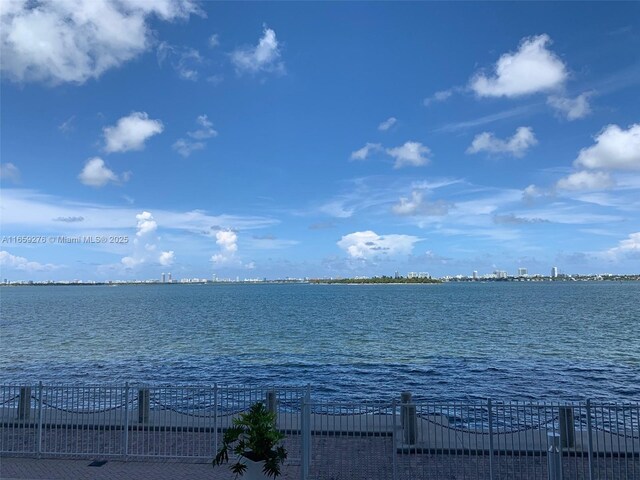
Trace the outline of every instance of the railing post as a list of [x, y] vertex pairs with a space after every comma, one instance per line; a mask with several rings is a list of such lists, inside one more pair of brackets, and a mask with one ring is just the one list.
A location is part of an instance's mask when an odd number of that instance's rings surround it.
[[548, 466], [548, 480], [562, 480], [562, 451], [560, 447], [560, 435], [553, 433], [548, 433], [547, 438], [551, 444], [548, 448], [547, 454]]
[[214, 457], [218, 452], [218, 388], [217, 383], [214, 383]]
[[43, 421], [43, 385], [41, 380], [38, 386], [38, 441], [37, 450], [38, 458], [41, 458], [42, 451]]
[[587, 424], [588, 442], [588, 464], [589, 480], [593, 480], [593, 457], [594, 453], [593, 448], [593, 434], [592, 430], [591, 407], [591, 400], [587, 398], [586, 405]]
[[124, 446], [124, 455], [125, 461], [128, 457], [129, 443], [129, 407], [128, 409], [129, 401], [129, 383], [126, 381], [125, 386], [124, 423], [124, 433], [123, 431], [124, 439], [123, 438]]
[[560, 448], [575, 447], [575, 428], [573, 410], [572, 406], [566, 405], [564, 406], [559, 406], [559, 419], [560, 441]]
[[31, 400], [32, 386], [21, 386], [20, 389], [18, 407], [17, 416], [19, 420], [29, 420], [31, 411]]
[[138, 392], [138, 423], [145, 424], [149, 422], [150, 410], [150, 392], [149, 388], [141, 388]]
[[277, 407], [278, 403], [276, 394], [276, 390], [268, 390], [266, 393], [266, 404], [267, 410], [275, 415], [274, 423], [277, 425], [277, 421], [278, 409]]
[[413, 445], [416, 443], [417, 431], [417, 410], [416, 405], [412, 403], [412, 394], [409, 392], [401, 392], [401, 399], [402, 403], [401, 408], [401, 424], [403, 428], [403, 442], [409, 445]]
[[494, 449], [493, 426], [493, 415], [492, 402], [490, 398], [487, 401], [488, 414], [489, 432], [489, 476], [490, 480], [494, 479], [493, 463]]

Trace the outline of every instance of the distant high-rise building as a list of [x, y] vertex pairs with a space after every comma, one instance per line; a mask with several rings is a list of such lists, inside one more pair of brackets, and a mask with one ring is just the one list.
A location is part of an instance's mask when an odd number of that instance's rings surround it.
[[475, 271], [474, 269], [473, 274], [473, 280], [477, 280], [478, 278], [478, 271]]
[[528, 272], [527, 268], [518, 268], [518, 276], [525, 276], [529, 273]]
[[558, 276], [558, 268], [554, 266], [551, 270], [551, 277], [553, 278], [557, 278]]
[[164, 283], [166, 282], [166, 279], [164, 271], [161, 275], [161, 282]]
[[497, 271], [494, 271], [494, 276], [499, 279], [505, 279], [509, 276], [508, 275], [506, 271], [495, 270]]
[[172, 283], [172, 275], [169, 271], [168, 276], [168, 282], [171, 283]]

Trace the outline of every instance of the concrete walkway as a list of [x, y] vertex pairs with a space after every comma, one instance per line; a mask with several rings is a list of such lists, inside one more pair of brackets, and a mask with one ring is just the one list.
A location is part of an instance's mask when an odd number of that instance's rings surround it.
[[13, 457], [0, 457], [0, 480], [150, 480], [209, 480], [216, 479], [225, 480], [234, 478], [226, 466], [213, 468], [210, 463], [186, 463], [153, 461], [147, 462], [109, 460], [101, 467], [90, 467], [91, 460], [17, 458]]

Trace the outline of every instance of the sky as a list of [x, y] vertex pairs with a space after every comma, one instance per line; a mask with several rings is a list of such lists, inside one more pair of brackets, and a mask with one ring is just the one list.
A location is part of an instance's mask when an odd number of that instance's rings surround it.
[[1, 2], [0, 268], [3, 280], [80, 280], [151, 279], [171, 271], [173, 278], [345, 277], [428, 271], [432, 276], [488, 274], [496, 270], [549, 274], [553, 265], [565, 274], [640, 273], [640, 2], [605, 2], [471, 2], [228, 2], [105, 0], [32, 1]]

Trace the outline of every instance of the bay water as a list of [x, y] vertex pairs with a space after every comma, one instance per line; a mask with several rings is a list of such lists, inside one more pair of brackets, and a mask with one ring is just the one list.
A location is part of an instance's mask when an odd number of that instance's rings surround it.
[[211, 284], [203, 285], [164, 284], [108, 286], [48, 286], [4, 287], [0, 289], [0, 384], [91, 384], [118, 385], [126, 382], [168, 385], [248, 384], [253, 385], [311, 385], [316, 397], [339, 401], [385, 400], [398, 397], [401, 391], [411, 390], [415, 397], [448, 400], [492, 398], [499, 400], [575, 400], [638, 401], [640, 397], [640, 282], [472, 282], [419, 285]]

